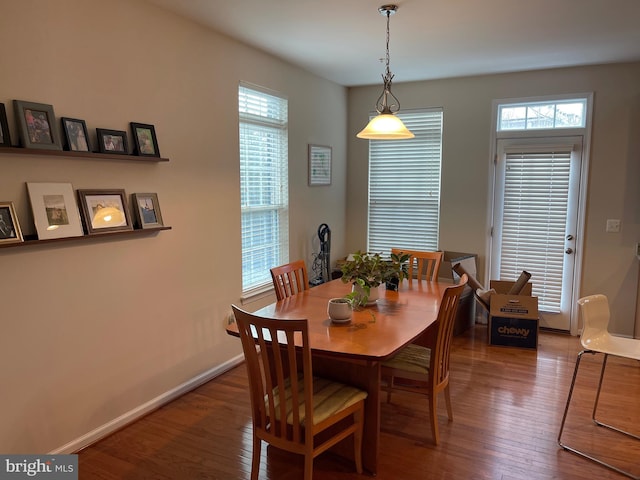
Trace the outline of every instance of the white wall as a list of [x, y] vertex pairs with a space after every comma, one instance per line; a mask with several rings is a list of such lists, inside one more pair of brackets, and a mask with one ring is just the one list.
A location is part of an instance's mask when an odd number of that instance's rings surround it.
[[[0, 249], [0, 295], [2, 299], [0, 346], [2, 405], [0, 412], [0, 451], [4, 453], [44, 453], [58, 449], [202, 373], [222, 365], [242, 352], [238, 340], [228, 336], [224, 329], [231, 302], [240, 302], [241, 280], [237, 102], [238, 81], [243, 80], [281, 92], [289, 98], [291, 259], [304, 258], [310, 266], [317, 243], [316, 227], [326, 221], [332, 228], [333, 251], [344, 253], [347, 90], [139, 1], [57, 0], [0, 0], [0, 102], [7, 106], [12, 136], [17, 141], [12, 99], [52, 104], [57, 115], [85, 119], [95, 143], [95, 127], [129, 131], [129, 121], [155, 124], [161, 156], [170, 158], [170, 163], [144, 163], [29, 156], [0, 155], [0, 200], [14, 201], [24, 233], [35, 233], [25, 182], [71, 182], [74, 188], [123, 188], [128, 192], [157, 192], [165, 223], [173, 229], [154, 236]], [[333, 184], [329, 187], [307, 187], [307, 143], [333, 146]]]
[[[394, 84], [394, 91], [404, 108], [444, 107], [444, 119], [440, 249], [479, 253], [479, 277], [487, 283], [488, 216], [491, 191], [492, 165], [490, 157], [491, 109], [495, 99], [594, 91], [594, 109], [590, 172], [588, 188], [583, 277], [578, 283], [581, 295], [603, 293], [609, 296], [612, 310], [612, 329], [620, 334], [633, 335], [636, 316], [636, 300], [638, 289], [638, 261], [635, 255], [635, 243], [640, 241], [640, 114], [640, 63], [561, 69], [421, 82]], [[367, 176], [361, 173], [367, 171], [368, 146], [366, 141], [359, 140], [354, 136], [363, 126], [380, 92], [380, 86], [350, 88], [349, 97], [348, 176], [349, 180], [347, 217], [350, 227], [347, 245], [350, 250], [366, 247]], [[607, 218], [622, 219], [622, 231], [616, 234], [604, 233]]]

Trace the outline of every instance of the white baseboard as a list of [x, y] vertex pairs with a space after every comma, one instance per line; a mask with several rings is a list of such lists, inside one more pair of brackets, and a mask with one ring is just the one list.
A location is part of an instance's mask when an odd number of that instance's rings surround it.
[[103, 425], [68, 443], [48, 453], [52, 455], [59, 454], [68, 454], [75, 453], [100, 440], [127, 425], [181, 396], [238, 365], [244, 361], [244, 355], [239, 355], [222, 364], [211, 369], [164, 393]]

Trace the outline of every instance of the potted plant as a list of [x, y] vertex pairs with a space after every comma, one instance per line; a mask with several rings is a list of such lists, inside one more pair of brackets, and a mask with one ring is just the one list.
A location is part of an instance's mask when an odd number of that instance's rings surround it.
[[369, 301], [377, 298], [371, 298], [373, 292], [377, 293], [376, 289], [380, 285], [393, 279], [402, 280], [407, 274], [407, 267], [406, 262], [410, 256], [403, 254], [393, 254], [388, 258], [383, 258], [380, 253], [365, 253], [358, 251], [350, 256], [343, 264], [341, 268], [342, 272], [342, 281], [345, 283], [352, 283], [354, 286], [354, 291], [347, 296], [352, 302], [352, 306], [361, 306], [366, 305]]

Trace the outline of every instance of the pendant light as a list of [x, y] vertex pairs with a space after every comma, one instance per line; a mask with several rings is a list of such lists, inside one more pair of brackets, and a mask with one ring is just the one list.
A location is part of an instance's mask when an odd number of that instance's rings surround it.
[[379, 13], [387, 17], [386, 36], [386, 68], [383, 76], [383, 91], [376, 101], [376, 110], [379, 114], [372, 119], [364, 129], [357, 134], [358, 138], [374, 140], [390, 140], [414, 138], [415, 135], [407, 129], [403, 122], [395, 115], [400, 109], [400, 104], [398, 99], [391, 91], [392, 80], [394, 76], [390, 71], [389, 63], [390, 59], [389, 50], [389, 20], [390, 16], [396, 13], [398, 9], [397, 5], [385, 5], [378, 8]]

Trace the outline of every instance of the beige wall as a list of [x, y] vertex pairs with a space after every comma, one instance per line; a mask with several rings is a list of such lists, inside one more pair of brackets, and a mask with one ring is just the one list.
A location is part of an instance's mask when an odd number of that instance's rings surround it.
[[[486, 283], [489, 222], [490, 187], [493, 171], [490, 157], [491, 111], [494, 99], [586, 92], [594, 92], [594, 110], [582, 279], [578, 283], [581, 295], [603, 293], [609, 296], [613, 315], [612, 327], [617, 333], [633, 336], [636, 313], [636, 300], [638, 288], [638, 261], [635, 255], [635, 244], [640, 239], [640, 63], [540, 71], [399, 84], [394, 85], [394, 91], [405, 109], [432, 107], [444, 107], [440, 249], [479, 253], [479, 276]], [[350, 88], [349, 97], [348, 176], [349, 180], [347, 216], [350, 227], [346, 244], [350, 250], [366, 247], [367, 177], [360, 172], [367, 172], [368, 145], [366, 141], [356, 139], [355, 134], [363, 127], [368, 114], [380, 92], [380, 86]], [[616, 234], [604, 233], [607, 218], [622, 219], [622, 231]]]
[[[173, 229], [153, 236], [0, 249], [0, 284], [2, 331], [0, 338], [2, 405], [0, 412], [0, 451], [4, 453], [41, 453], [77, 447], [80, 437], [102, 427], [189, 380], [218, 367], [241, 353], [239, 341], [226, 335], [224, 328], [231, 302], [240, 302], [241, 280], [237, 102], [238, 81], [243, 80], [281, 92], [289, 98], [289, 122], [291, 257], [312, 261], [318, 224], [325, 222], [332, 226], [333, 251], [344, 252], [347, 90], [139, 1], [55, 0], [0, 0], [0, 102], [7, 106], [12, 136], [17, 140], [12, 99], [53, 104], [56, 115], [85, 119], [95, 141], [95, 127], [129, 131], [129, 121], [155, 124], [161, 155], [171, 159], [167, 164], [0, 155], [0, 200], [14, 201], [24, 233], [34, 232], [25, 182], [71, 182], [74, 188], [124, 188], [127, 193], [157, 191], [165, 223]], [[333, 146], [333, 184], [329, 187], [307, 187], [307, 143]]]

